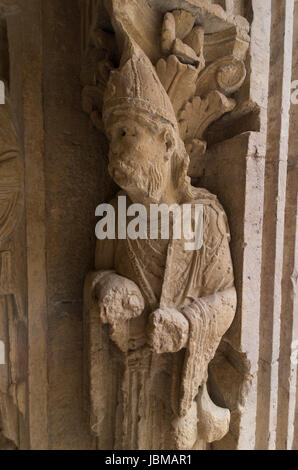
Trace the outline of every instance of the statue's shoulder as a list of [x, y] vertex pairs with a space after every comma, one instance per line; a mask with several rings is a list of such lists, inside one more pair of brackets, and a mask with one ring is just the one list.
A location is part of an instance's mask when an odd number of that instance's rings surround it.
[[197, 188], [197, 193], [192, 202], [194, 204], [199, 204], [204, 206], [205, 221], [208, 221], [208, 226], [213, 232], [218, 230], [222, 235], [227, 235], [230, 239], [230, 231], [227, 216], [225, 211], [223, 207], [216, 196], [207, 190], [203, 188]]
[[224, 212], [224, 210], [217, 197], [217, 196], [206, 189], [202, 188], [194, 188], [192, 202], [192, 204], [200, 204], [202, 205], [208, 210], [209, 207], [215, 211], [216, 212]]

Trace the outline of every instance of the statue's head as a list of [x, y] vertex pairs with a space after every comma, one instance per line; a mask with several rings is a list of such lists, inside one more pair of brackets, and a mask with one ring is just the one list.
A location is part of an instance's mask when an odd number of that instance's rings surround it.
[[149, 59], [138, 49], [134, 49], [130, 57], [118, 71], [112, 72], [105, 96], [103, 114], [104, 123], [107, 136], [110, 142], [109, 165], [110, 174], [117, 184], [137, 201], [146, 200], [155, 203], [160, 202], [162, 194], [166, 191], [169, 185], [178, 195], [190, 186], [187, 174], [189, 159], [179, 133], [178, 125], [172, 104], [155, 71]]

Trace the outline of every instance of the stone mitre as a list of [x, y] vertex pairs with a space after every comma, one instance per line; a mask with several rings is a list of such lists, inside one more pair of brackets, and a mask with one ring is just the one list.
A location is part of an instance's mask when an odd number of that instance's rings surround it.
[[122, 111], [127, 114], [133, 108], [135, 112], [145, 114], [148, 119], [155, 121], [158, 119], [170, 123], [174, 128], [178, 130], [178, 126], [177, 121], [173, 107], [169, 97], [158, 77], [154, 67], [146, 55], [136, 43], [129, 39], [119, 69], [111, 72], [104, 98], [103, 113], [103, 120], [106, 127], [107, 127], [109, 119], [115, 111]]

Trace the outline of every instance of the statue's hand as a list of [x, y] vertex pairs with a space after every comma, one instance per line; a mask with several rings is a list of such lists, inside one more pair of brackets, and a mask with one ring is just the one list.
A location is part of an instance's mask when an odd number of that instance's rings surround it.
[[145, 306], [144, 300], [139, 288], [134, 282], [126, 278], [110, 272], [99, 281], [96, 287], [96, 296], [98, 300], [101, 319], [103, 323], [108, 323], [115, 326], [116, 324], [128, 321], [141, 315]]
[[150, 315], [149, 318], [147, 330], [148, 343], [155, 352], [162, 353], [177, 352], [186, 346], [188, 341], [189, 325], [188, 320], [179, 311], [174, 308], [163, 308], [157, 310]]

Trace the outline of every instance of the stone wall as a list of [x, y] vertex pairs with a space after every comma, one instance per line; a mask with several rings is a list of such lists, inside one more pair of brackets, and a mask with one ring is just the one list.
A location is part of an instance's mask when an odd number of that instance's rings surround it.
[[[17, 248], [25, 256], [27, 267], [27, 330], [29, 347], [21, 353], [28, 357], [28, 369], [26, 373], [27, 395], [22, 412], [31, 425], [26, 430], [30, 443], [16, 443], [22, 448], [45, 449], [93, 449], [93, 442], [83, 411], [82, 316], [83, 282], [87, 272], [93, 267], [95, 241], [94, 237], [95, 211], [97, 204], [111, 197], [115, 190], [108, 177], [104, 157], [107, 152], [106, 143], [100, 135], [93, 130], [87, 118], [81, 111], [80, 56], [80, 40], [81, 20], [78, 2], [72, 0], [30, 1], [19, 2], [12, 14], [5, 16], [7, 22], [11, 68], [11, 100], [18, 124], [18, 131], [24, 155], [25, 167], [25, 204], [22, 224], [17, 235]], [[23, 286], [26, 279], [26, 269], [21, 280]], [[2, 416], [3, 420], [10, 420], [12, 416]]]

